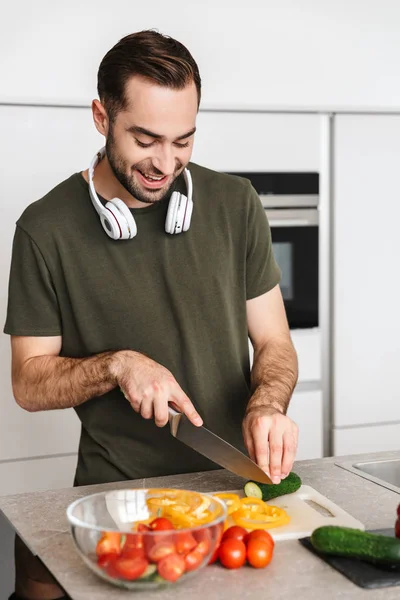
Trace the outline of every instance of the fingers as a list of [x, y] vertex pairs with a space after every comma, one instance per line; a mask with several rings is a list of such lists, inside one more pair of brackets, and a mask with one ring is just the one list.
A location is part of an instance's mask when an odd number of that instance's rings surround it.
[[295, 458], [296, 454], [297, 446], [297, 425], [293, 432], [285, 432], [283, 438], [283, 455], [281, 471], [282, 471], [282, 478], [285, 478], [291, 472]]
[[270, 457], [269, 461], [270, 469], [270, 473], [271, 479], [274, 484], [280, 483], [282, 476], [282, 471], [283, 445], [283, 431], [279, 427], [275, 427], [270, 429], [269, 435], [269, 439]]
[[260, 467], [260, 468], [269, 473], [269, 452], [268, 439], [269, 427], [265, 418], [263, 417], [258, 417], [254, 422], [252, 429], [253, 449], [255, 460]]
[[197, 426], [201, 426], [203, 423], [202, 419], [192, 403], [188, 397], [183, 391], [177, 384], [178, 388], [171, 399], [181, 412], [185, 414], [192, 423]]

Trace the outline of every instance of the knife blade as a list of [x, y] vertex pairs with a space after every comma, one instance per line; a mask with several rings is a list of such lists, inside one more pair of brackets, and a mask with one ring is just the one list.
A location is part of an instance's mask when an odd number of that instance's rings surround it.
[[203, 426], [199, 427], [192, 424], [184, 413], [179, 413], [169, 406], [169, 422], [171, 434], [177, 439], [217, 464], [241, 477], [261, 483], [272, 484], [272, 482], [268, 475], [252, 460], [239, 450]]

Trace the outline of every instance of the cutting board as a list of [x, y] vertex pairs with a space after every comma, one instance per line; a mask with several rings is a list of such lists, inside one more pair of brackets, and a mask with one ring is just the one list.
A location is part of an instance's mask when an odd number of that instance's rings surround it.
[[[284, 509], [290, 517], [290, 522], [286, 525], [268, 530], [275, 541], [284, 540], [297, 539], [309, 536], [318, 527], [326, 525], [337, 525], [361, 529], [365, 529], [363, 524], [337, 505], [310, 486], [302, 485], [295, 493], [282, 496], [268, 501], [268, 504], [278, 506]], [[237, 493], [241, 498], [245, 496], [242, 490], [234, 490], [230, 493]]]

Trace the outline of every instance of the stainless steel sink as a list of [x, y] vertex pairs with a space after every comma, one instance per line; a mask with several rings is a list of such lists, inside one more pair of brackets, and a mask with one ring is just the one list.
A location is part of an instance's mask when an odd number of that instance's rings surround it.
[[400, 494], [400, 458], [395, 459], [371, 461], [365, 462], [335, 462], [336, 465], [344, 469], [373, 482], [381, 486]]

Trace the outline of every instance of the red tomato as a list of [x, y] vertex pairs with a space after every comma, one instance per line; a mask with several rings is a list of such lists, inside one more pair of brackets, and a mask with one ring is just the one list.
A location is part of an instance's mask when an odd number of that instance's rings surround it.
[[119, 555], [116, 553], [111, 553], [107, 554], [101, 554], [98, 558], [97, 563], [101, 568], [106, 569], [113, 563], [115, 562]]
[[174, 582], [180, 578], [185, 571], [185, 561], [183, 557], [175, 553], [176, 554], [171, 554], [162, 559], [158, 564], [157, 567], [159, 575], [168, 581]]
[[219, 552], [219, 544], [217, 544], [213, 553], [211, 556], [210, 561], [209, 559], [208, 565], [210, 565], [216, 562], [218, 558]]
[[158, 541], [155, 545], [151, 547], [147, 554], [148, 558], [152, 562], [157, 563], [170, 554], [176, 553], [176, 549], [174, 544], [169, 541]]
[[149, 526], [151, 530], [161, 531], [174, 529], [174, 527], [171, 521], [166, 518], [162, 517], [154, 519]]
[[100, 539], [97, 544], [96, 548], [96, 552], [97, 556], [104, 554], [116, 553], [119, 554], [120, 550], [120, 546], [121, 534], [112, 532], [105, 532]]
[[195, 531], [193, 532], [193, 536], [194, 536], [198, 543], [204, 541], [210, 542], [211, 538], [210, 530], [206, 529], [201, 529], [203, 530]]
[[197, 543], [192, 533], [188, 532], [179, 532], [174, 536], [175, 540], [176, 551], [180, 554], [186, 554], [195, 548]]
[[130, 546], [126, 547], [124, 546], [121, 553], [121, 558], [126, 558], [133, 559], [139, 557], [145, 558], [145, 551], [143, 547], [141, 548], [134, 547]]
[[224, 532], [222, 536], [222, 540], [231, 539], [237, 539], [241, 541], [244, 541], [244, 539], [247, 535], [247, 530], [242, 527], [238, 526], [231, 526]]
[[395, 536], [398, 538], [400, 538], [400, 517], [396, 520], [395, 527]]
[[261, 539], [270, 545], [273, 549], [275, 544], [274, 540], [270, 534], [265, 530], [257, 529], [259, 530], [254, 530], [247, 534], [247, 535], [244, 540], [244, 541], [247, 546], [249, 542], [254, 539]]
[[120, 558], [116, 561], [114, 566], [116, 571], [121, 578], [128, 580], [134, 580], [141, 576], [145, 571], [149, 563], [144, 557], [138, 557], [133, 559], [124, 558]]
[[191, 571], [195, 570], [200, 566], [204, 559], [204, 557], [201, 553], [196, 550], [194, 550], [190, 552], [185, 556], [185, 565], [186, 571]]
[[247, 559], [249, 563], [252, 567], [259, 568], [264, 568], [271, 562], [273, 554], [273, 547], [267, 542], [266, 542], [260, 538], [250, 540], [247, 546]]
[[219, 548], [219, 559], [223, 566], [230, 569], [234, 569], [239, 568], [245, 563], [246, 559], [246, 548], [245, 543], [241, 541], [236, 539], [229, 539], [222, 542]]
[[196, 551], [197, 551], [204, 556], [208, 555], [210, 551], [210, 542], [207, 540], [202, 540], [197, 544]]
[[139, 523], [137, 528], [138, 532], [141, 532], [150, 531], [150, 527], [147, 526], [147, 525], [140, 523]]
[[123, 549], [130, 548], [142, 548], [144, 547], [143, 540], [143, 536], [142, 532], [137, 534], [124, 534], [126, 535], [126, 539], [124, 545], [123, 544]]

